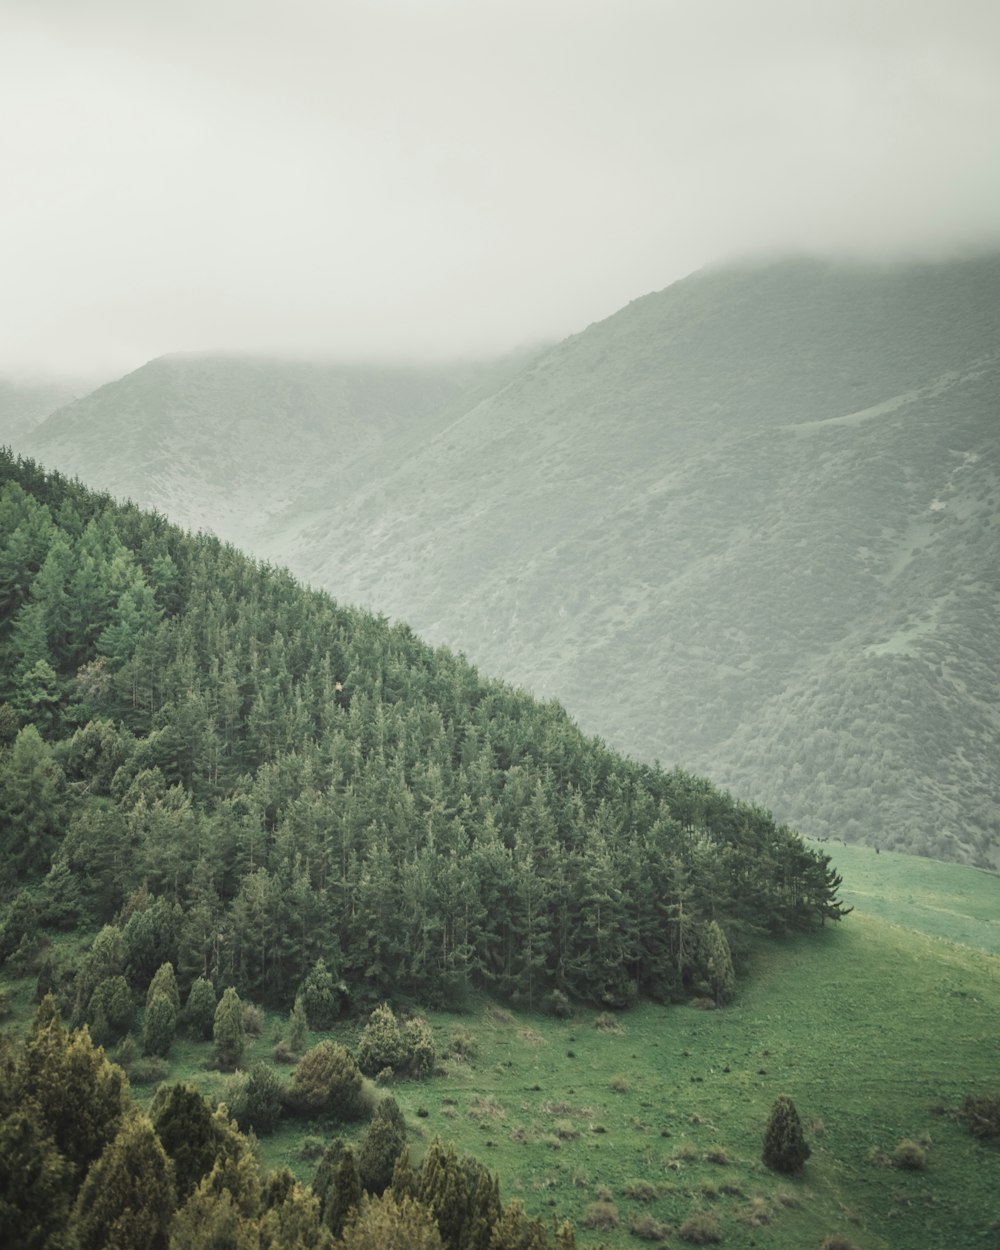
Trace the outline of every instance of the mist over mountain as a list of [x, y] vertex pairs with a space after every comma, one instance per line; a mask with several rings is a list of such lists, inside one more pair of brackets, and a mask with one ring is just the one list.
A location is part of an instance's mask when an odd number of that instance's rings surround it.
[[351, 370], [208, 357], [159, 360], [48, 419], [24, 445], [44, 462], [238, 541], [346, 600], [406, 619], [428, 639], [458, 647], [483, 668], [560, 699], [585, 728], [637, 756], [698, 769], [807, 832], [996, 865], [1000, 846], [991, 762], [998, 729], [997, 409], [1000, 392], [1000, 258], [878, 268], [799, 260], [706, 270], [653, 294], [501, 375]]

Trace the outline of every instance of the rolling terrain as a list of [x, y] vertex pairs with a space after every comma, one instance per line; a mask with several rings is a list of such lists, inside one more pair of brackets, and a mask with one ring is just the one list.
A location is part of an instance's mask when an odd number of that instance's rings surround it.
[[380, 423], [354, 390], [336, 400], [279, 382], [286, 365], [173, 358], [153, 363], [46, 421], [27, 443], [27, 451], [99, 485], [154, 505], [185, 526], [208, 526], [336, 595], [409, 621], [425, 638], [459, 648], [483, 669], [562, 701], [584, 728], [635, 756], [703, 771], [806, 832], [994, 866], [1000, 863], [1000, 833], [992, 764], [998, 731], [998, 398], [1000, 394], [1000, 259], [877, 268], [801, 260], [704, 271], [640, 300], [515, 368], [400, 388], [391, 418]]

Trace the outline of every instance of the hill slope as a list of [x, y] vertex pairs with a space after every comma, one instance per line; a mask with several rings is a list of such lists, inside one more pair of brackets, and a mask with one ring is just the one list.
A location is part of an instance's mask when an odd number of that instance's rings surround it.
[[[987, 864], [1000, 863], [1000, 825], [990, 777], [999, 727], [996, 532], [1000, 374], [1000, 260], [876, 269], [799, 261], [704, 272], [642, 299], [536, 358], [513, 377], [425, 416], [404, 446], [390, 438], [359, 453], [349, 474], [327, 470], [317, 449], [297, 472], [273, 460], [257, 480], [288, 506], [232, 533], [339, 596], [405, 618], [430, 639], [459, 647], [485, 669], [562, 700], [585, 727], [635, 755], [705, 770], [804, 830]], [[233, 446], [208, 399], [197, 408], [217, 470], [209, 495], [248, 512], [220, 471]], [[112, 464], [114, 387], [89, 410], [91, 444]], [[196, 482], [186, 503], [176, 494], [166, 509], [185, 524], [199, 521]], [[36, 445], [44, 455], [57, 451], [49, 421]], [[80, 472], [84, 464], [54, 454], [54, 462]]]

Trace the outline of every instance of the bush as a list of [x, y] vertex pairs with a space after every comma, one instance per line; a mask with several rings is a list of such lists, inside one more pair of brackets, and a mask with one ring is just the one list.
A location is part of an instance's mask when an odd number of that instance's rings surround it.
[[926, 1153], [922, 1146], [910, 1139], [905, 1139], [897, 1144], [891, 1157], [892, 1166], [905, 1170], [916, 1171], [922, 1171], [926, 1165]]
[[319, 1159], [323, 1155], [325, 1148], [325, 1144], [323, 1139], [317, 1136], [312, 1135], [308, 1135], [303, 1138], [298, 1151], [298, 1157], [305, 1161], [314, 1161]]
[[1000, 1093], [991, 1092], [980, 1096], [970, 1096], [966, 1098], [959, 1113], [973, 1136], [980, 1140], [989, 1141], [1000, 1139]]
[[625, 1076], [621, 1075], [615, 1075], [609, 1083], [611, 1088], [614, 1092], [624, 1094], [629, 1092], [631, 1088], [631, 1084]]
[[612, 1231], [619, 1227], [619, 1217], [618, 1210], [613, 1202], [599, 1201], [588, 1204], [585, 1210], [582, 1221], [585, 1227], [598, 1231]]
[[382, 1194], [391, 1182], [394, 1166], [401, 1153], [406, 1147], [406, 1131], [404, 1118], [394, 1098], [389, 1096], [382, 1099], [376, 1106], [371, 1122], [361, 1140], [357, 1161], [361, 1185], [371, 1194]]
[[613, 1014], [609, 1012], [602, 1012], [595, 1018], [594, 1027], [600, 1031], [606, 1032], [619, 1033], [623, 1032], [622, 1028], [617, 1017]]
[[572, 1013], [572, 1005], [567, 995], [558, 989], [554, 989], [550, 995], [548, 1004], [551, 1014], [559, 1019], [566, 1019], [570, 1017]]
[[838, 1235], [833, 1235], [824, 1239], [822, 1244], [820, 1250], [858, 1250], [857, 1246], [845, 1237]]
[[634, 1215], [630, 1224], [630, 1232], [639, 1239], [656, 1242], [665, 1240], [669, 1232], [669, 1227], [661, 1223], [647, 1213]]
[[270, 1066], [259, 1061], [252, 1064], [247, 1073], [239, 1073], [226, 1082], [225, 1099], [230, 1115], [244, 1133], [251, 1129], [258, 1135], [266, 1135], [273, 1131], [281, 1116], [283, 1107], [281, 1080]]
[[346, 1048], [328, 1040], [314, 1047], [301, 1059], [294, 1072], [292, 1088], [288, 1096], [288, 1103], [291, 1110], [300, 1115], [323, 1114], [346, 1120], [363, 1119], [370, 1111], [371, 1095], [365, 1087], [361, 1073]]
[[641, 1179], [631, 1179], [624, 1185], [624, 1192], [630, 1199], [647, 1203], [655, 1201], [658, 1196], [658, 1188], [648, 1181]]
[[358, 1065], [364, 1073], [373, 1077], [388, 1068], [397, 1073], [403, 1072], [420, 1077], [429, 1075], [433, 1069], [435, 1054], [431, 1030], [424, 1019], [414, 1017], [401, 1027], [391, 1007], [385, 1003], [373, 1010], [360, 1036], [357, 1051]]
[[263, 1011], [258, 1005], [251, 1003], [244, 1003], [242, 1010], [243, 1028], [246, 1036], [252, 1038], [258, 1038], [262, 1032], [264, 1020]]
[[697, 1212], [688, 1217], [678, 1230], [678, 1235], [683, 1241], [693, 1245], [703, 1245], [719, 1243], [722, 1239], [717, 1218], [713, 1214], [706, 1212]]

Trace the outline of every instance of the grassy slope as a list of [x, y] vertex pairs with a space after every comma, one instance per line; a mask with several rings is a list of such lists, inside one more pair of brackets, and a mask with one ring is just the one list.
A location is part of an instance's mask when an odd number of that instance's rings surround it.
[[[476, 1044], [473, 1059], [446, 1058], [443, 1077], [395, 1086], [417, 1154], [436, 1132], [499, 1171], [505, 1197], [522, 1196], [531, 1212], [581, 1220], [603, 1185], [618, 1207], [621, 1229], [603, 1236], [612, 1245], [638, 1245], [627, 1230], [633, 1215], [646, 1213], [674, 1227], [696, 1209], [719, 1216], [726, 1246], [802, 1250], [839, 1231], [863, 1250], [982, 1246], [1000, 1209], [995, 1186], [997, 1151], [978, 1144], [940, 1108], [955, 1109], [968, 1093], [997, 1089], [1000, 1055], [996, 1026], [1000, 1005], [1000, 960], [996, 953], [1000, 878], [967, 868], [851, 847], [831, 847], [859, 910], [816, 936], [760, 947], [737, 1001], [721, 1013], [646, 1005], [620, 1017], [621, 1033], [600, 1032], [589, 1009], [568, 1022], [512, 1014], [484, 1002], [467, 1016], [431, 1016], [440, 1053], [460, 1034]], [[781, 1092], [794, 1097], [814, 1152], [801, 1179], [774, 1176], [758, 1163], [762, 1132], [772, 1101]], [[171, 1053], [170, 1079], [191, 1078], [214, 1100], [223, 1095], [225, 1077], [208, 1069], [208, 1048], [178, 1041]], [[289, 1125], [262, 1144], [269, 1165], [287, 1164], [307, 1178], [313, 1168], [297, 1156], [302, 1136], [323, 1126]], [[872, 1151], [887, 1153], [903, 1138], [929, 1140], [927, 1170], [910, 1174], [870, 1162]], [[284, 1023], [272, 1015], [248, 1056], [266, 1058]], [[649, 1204], [626, 1195], [631, 1180], [649, 1181], [658, 1193]], [[705, 1160], [713, 1147], [727, 1151], [728, 1165]], [[342, 1039], [353, 1044], [357, 1026], [344, 1025]], [[27, 1010], [24, 985], [14, 1005]], [[582, 1245], [599, 1238], [581, 1230]], [[153, 1087], [135, 1090], [144, 1101]]]

